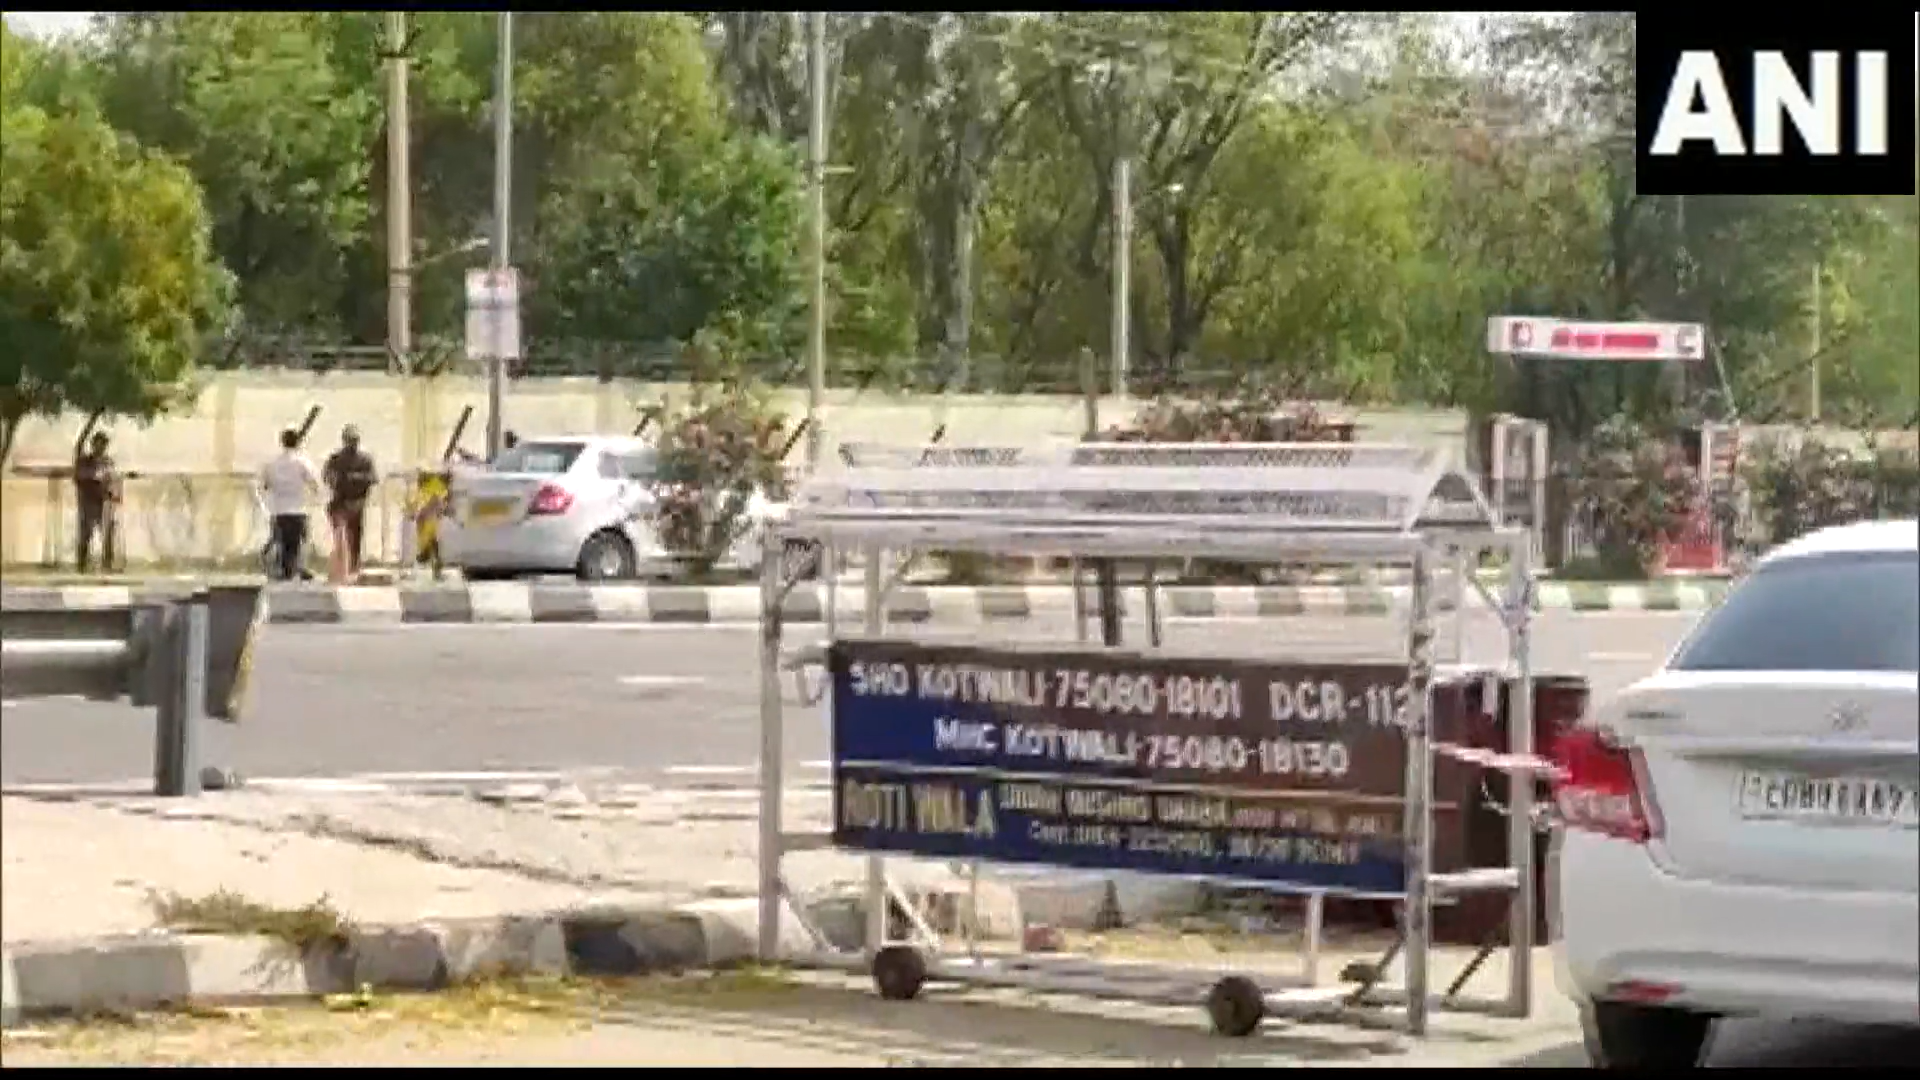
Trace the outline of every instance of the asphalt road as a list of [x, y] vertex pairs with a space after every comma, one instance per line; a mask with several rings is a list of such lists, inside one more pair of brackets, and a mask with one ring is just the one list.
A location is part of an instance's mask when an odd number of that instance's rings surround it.
[[[757, 631], [750, 627], [428, 625], [384, 628], [268, 627], [258, 646], [249, 714], [242, 725], [211, 724], [205, 758], [250, 778], [361, 776], [379, 774], [605, 770], [635, 779], [747, 776], [758, 751]], [[110, 705], [67, 700], [11, 701], [0, 715], [0, 782], [114, 782], [151, 775], [152, 715]], [[1692, 615], [1546, 612], [1534, 625], [1535, 670], [1585, 674], [1602, 698], [1649, 670], [1693, 623]], [[1244, 655], [1379, 655], [1396, 647], [1401, 624], [1387, 619], [1335, 618], [1177, 623], [1169, 627], [1168, 645]], [[787, 759], [797, 767], [826, 758], [826, 730], [816, 710], [797, 705], [787, 679]], [[1464, 639], [1469, 659], [1498, 657], [1505, 644], [1492, 618], [1473, 617]], [[997, 633], [1032, 640], [1071, 638], [1070, 625], [1018, 624]], [[817, 641], [817, 627], [795, 632]]]

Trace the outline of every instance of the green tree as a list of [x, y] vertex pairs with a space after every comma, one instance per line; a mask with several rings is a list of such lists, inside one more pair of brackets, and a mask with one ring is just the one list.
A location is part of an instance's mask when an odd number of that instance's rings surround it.
[[[1158, 260], [1162, 324], [1145, 347], [1165, 374], [1194, 353], [1221, 294], [1239, 279], [1245, 265], [1237, 247], [1201, 251], [1201, 206], [1215, 198], [1212, 175], [1229, 145], [1243, 130], [1257, 103], [1313, 59], [1317, 50], [1344, 40], [1363, 20], [1340, 12], [1277, 13], [1081, 14], [1061, 16], [1053, 25], [1054, 43], [1040, 58], [1052, 74], [1053, 90], [1041, 110], [1060, 117], [1083, 152], [1082, 176], [1099, 193], [1101, 213], [1109, 205], [1115, 158], [1125, 152], [1134, 162], [1134, 216], [1139, 232]], [[1097, 220], [1082, 229], [1083, 267], [1103, 262]]]
[[[8, 345], [0, 354], [0, 461], [6, 461], [22, 421], [30, 416], [57, 417], [64, 410], [151, 419], [190, 392], [189, 376], [196, 357], [225, 319], [229, 282], [212, 253], [208, 223], [196, 184], [186, 170], [120, 136], [96, 114], [82, 110], [53, 115], [31, 105], [6, 105], [0, 116], [0, 337]], [[0, 44], [10, 54], [16, 43], [10, 39]]]
[[261, 331], [303, 330], [337, 335], [347, 253], [368, 231], [369, 134], [377, 129], [373, 89], [343, 77], [332, 53], [326, 12], [202, 12], [120, 14], [107, 17], [96, 45], [106, 118], [146, 146], [169, 153], [185, 164], [202, 187], [218, 255], [235, 276], [244, 326]]
[[1821, 359], [1836, 377], [1827, 380], [1826, 395], [1857, 421], [1872, 426], [1920, 426], [1920, 195], [1868, 198], [1863, 212], [1872, 229], [1867, 240], [1830, 260], [1830, 295], [1823, 313], [1833, 345]]
[[797, 169], [787, 150], [759, 138], [716, 139], [710, 151], [696, 158], [667, 158], [632, 176], [598, 176], [568, 193], [575, 202], [548, 204], [554, 229], [544, 240], [541, 286], [533, 308], [536, 318], [578, 341], [649, 343], [690, 342], [702, 329], [726, 333], [728, 347], [749, 356], [775, 359], [776, 374], [794, 354], [803, 302], [798, 254], [801, 219]]

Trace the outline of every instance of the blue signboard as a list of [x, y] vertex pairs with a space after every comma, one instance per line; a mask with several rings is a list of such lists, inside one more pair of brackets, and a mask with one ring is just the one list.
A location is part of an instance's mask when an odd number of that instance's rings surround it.
[[1394, 893], [1404, 889], [1401, 793], [1405, 766], [1405, 667], [1387, 664], [1277, 664], [1064, 649], [994, 648], [887, 641], [838, 641], [831, 648], [835, 844], [843, 848], [929, 856], [1247, 879], [1347, 892]]

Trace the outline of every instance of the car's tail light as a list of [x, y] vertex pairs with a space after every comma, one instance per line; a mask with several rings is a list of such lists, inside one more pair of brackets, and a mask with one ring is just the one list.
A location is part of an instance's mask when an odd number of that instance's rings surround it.
[[1660, 821], [1644, 778], [1645, 768], [1632, 751], [1617, 744], [1606, 731], [1582, 726], [1562, 733], [1555, 741], [1552, 758], [1560, 771], [1553, 788], [1556, 809], [1564, 826], [1641, 844], [1660, 834]]
[[528, 515], [557, 515], [565, 513], [570, 507], [573, 501], [573, 496], [563, 488], [550, 483], [541, 485], [528, 505]]

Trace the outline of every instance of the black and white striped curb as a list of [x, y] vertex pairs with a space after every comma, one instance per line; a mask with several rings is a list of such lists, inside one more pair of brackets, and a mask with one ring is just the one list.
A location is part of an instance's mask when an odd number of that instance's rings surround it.
[[[563, 583], [474, 583], [364, 587], [276, 586], [267, 591], [268, 621], [275, 624], [624, 623], [711, 625], [754, 623], [761, 617], [758, 586], [590, 585]], [[1405, 587], [1310, 586], [1168, 586], [1158, 590], [1162, 614], [1177, 619], [1384, 615], [1405, 608]], [[1074, 609], [1071, 586], [902, 586], [887, 595], [890, 622], [971, 625], [1066, 616]], [[1580, 611], [1702, 611], [1716, 604], [1726, 589], [1724, 581], [1611, 584], [1543, 582], [1535, 588], [1538, 608]], [[128, 586], [70, 586], [54, 588], [6, 588], [0, 605], [86, 609], [124, 605], [144, 591]], [[815, 582], [797, 586], [788, 596], [784, 612], [788, 623], [822, 623], [827, 606], [827, 588]], [[856, 620], [862, 610], [864, 588], [842, 585], [834, 600], [843, 620]], [[1145, 609], [1143, 589], [1131, 587], [1122, 591], [1122, 609], [1132, 616]], [[1452, 602], [1443, 586], [1437, 606], [1445, 611]], [[1094, 591], [1085, 589], [1088, 610], [1094, 610]]]
[[412, 926], [354, 928], [337, 939], [302, 947], [267, 937], [159, 933], [7, 946], [0, 958], [0, 1020], [10, 1026], [39, 1016], [316, 996], [372, 989], [429, 991], [445, 988], [471, 976], [546, 974], [625, 975], [708, 968], [749, 958], [753, 939], [741, 929], [752, 925], [751, 901], [726, 900], [650, 910], [588, 911], [528, 916], [427, 921]]
[[[434, 992], [477, 976], [554, 975], [613, 977], [720, 970], [753, 961], [757, 945], [758, 901], [748, 896], [639, 908], [591, 909], [523, 916], [426, 920], [411, 925], [352, 927], [335, 939], [302, 947], [269, 937], [156, 933], [0, 947], [0, 1028], [40, 1017], [313, 997], [369, 990]], [[901, 883], [902, 893], [937, 933], [956, 933], [961, 911], [975, 911], [975, 935], [984, 940], [1020, 941], [1029, 918], [1068, 930], [1174, 916], [1198, 908], [1200, 889], [1191, 883], [1056, 875], [983, 886], [970, 904], [958, 878], [939, 884]], [[788, 960], [819, 948], [808, 925], [837, 950], [858, 949], [865, 927], [862, 890], [849, 885], [804, 902], [805, 922], [783, 901], [779, 958]]]

